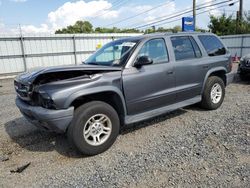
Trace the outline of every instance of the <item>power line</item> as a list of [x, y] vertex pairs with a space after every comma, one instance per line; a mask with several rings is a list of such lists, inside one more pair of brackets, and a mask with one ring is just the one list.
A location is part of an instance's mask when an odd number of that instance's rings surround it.
[[[196, 6], [199, 8], [202, 6], [208, 4], [206, 3], [202, 3]], [[156, 19], [165, 18], [167, 16], [171, 16], [169, 15], [165, 15], [160, 17], [159, 17]], [[210, 3], [213, 2], [219, 1], [217, 0], [213, 0], [211, 1], [210, 2]], [[182, 11], [188, 10], [191, 8], [187, 8]], [[131, 26], [136, 25], [134, 24], [127, 27], [133, 27]]]
[[[211, 9], [200, 12], [195, 15], [198, 15], [202, 14], [208, 12], [209, 12], [213, 10], [220, 9], [220, 8], [229, 6], [231, 5], [223, 5], [213, 8], [211, 8]], [[159, 26], [165, 24], [172, 23], [178, 21], [180, 21], [180, 17], [179, 17], [176, 19], [171, 21], [165, 22], [158, 24], [154, 25], [156, 26]], [[235, 4], [239, 2], [240, 1], [236, 1], [232, 3], [230, 3], [234, 5]]]
[[[171, 16], [170, 14], [169, 17], [163, 16], [158, 18], [165, 18], [157, 21], [151, 22], [151, 23], [140, 26], [135, 27], [135, 29], [144, 27], [157, 23], [162, 22], [166, 20], [168, 20], [174, 18], [178, 16], [185, 15], [183, 14], [189, 13], [193, 11], [192, 9], [184, 9], [182, 12], [176, 15]], [[198, 10], [214, 6], [221, 4], [227, 3], [228, 2], [233, 0], [227, 0], [225, 1], [224, 1], [216, 3], [209, 5], [204, 6], [196, 8], [196, 10]]]
[[149, 12], [155, 9], [159, 8], [163, 6], [165, 6], [170, 3], [175, 1], [173, 0], [171, 0], [167, 2], [156, 6], [145, 11], [139, 13], [135, 15], [125, 18], [121, 20], [119, 20], [117, 21], [104, 26], [105, 27], [109, 27], [107, 26], [113, 25], [119, 23], [121, 23], [130, 19], [132, 19], [139, 16]]
[[[151, 11], [160, 7], [168, 4], [175, 1], [176, 0], [170, 0], [169, 2], [161, 4], [150, 9], [137, 14], [123, 19], [116, 22], [114, 22], [110, 24], [104, 26], [102, 27], [107, 27], [111, 25], [112, 25], [126, 21], [130, 19], [132, 19], [146, 13]], [[202, 3], [197, 6], [198, 7], [206, 4], [208, 3]], [[213, 0], [210, 2], [214, 2], [219, 0]], [[160, 17], [157, 18], [162, 18], [166, 16], [167, 15]]]
[[[163, 22], [163, 21], [171, 19], [184, 14], [192, 12], [193, 10], [189, 8], [190, 9], [185, 9], [180, 13], [179, 13], [176, 15], [172, 15], [172, 16], [170, 15], [166, 16], [158, 17], [158, 19], [161, 18], [165, 17], [163, 18], [165, 19], [162, 19], [146, 24], [139, 26], [133, 28], [135, 29], [142, 28], [152, 25], [156, 23]], [[225, 3], [232, 1], [233, 0], [228, 0], [224, 1], [216, 3], [209, 5], [204, 6], [196, 8], [196, 10], [198, 10], [214, 6]]]
[[[124, 0], [126, 1], [121, 0], [117, 0], [116, 3], [115, 3], [109, 8], [102, 10], [103, 11], [107, 11], [103, 13], [95, 16], [95, 17], [99, 17], [104, 15], [110, 12], [112, 10], [110, 9], [118, 8], [120, 6], [125, 4], [129, 1], [131, 0]], [[90, 21], [95, 18], [90, 18], [92, 19], [89, 19]]]

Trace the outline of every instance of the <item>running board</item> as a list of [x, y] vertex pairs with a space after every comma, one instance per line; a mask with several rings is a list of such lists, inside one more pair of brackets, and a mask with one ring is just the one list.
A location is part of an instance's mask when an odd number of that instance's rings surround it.
[[125, 124], [130, 124], [141, 121], [152, 118], [171, 111], [187, 106], [197, 103], [201, 101], [201, 97], [200, 95], [195, 97], [191, 99], [190, 99], [177, 103], [167, 106], [163, 107], [153, 110], [134, 115], [130, 115], [125, 117]]

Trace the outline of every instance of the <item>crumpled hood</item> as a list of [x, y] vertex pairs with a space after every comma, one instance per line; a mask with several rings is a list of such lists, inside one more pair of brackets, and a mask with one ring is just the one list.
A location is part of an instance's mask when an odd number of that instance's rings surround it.
[[64, 66], [59, 66], [43, 68], [38, 68], [32, 69], [26, 72], [19, 74], [15, 79], [15, 80], [24, 84], [29, 84], [33, 83], [36, 79], [38, 77], [45, 74], [52, 73], [59, 73], [73, 72], [83, 72], [89, 72], [93, 71], [94, 72], [106, 72], [117, 71], [121, 71], [122, 68], [120, 67], [101, 66], [99, 65], [89, 65], [84, 64], [80, 65], [76, 65]]

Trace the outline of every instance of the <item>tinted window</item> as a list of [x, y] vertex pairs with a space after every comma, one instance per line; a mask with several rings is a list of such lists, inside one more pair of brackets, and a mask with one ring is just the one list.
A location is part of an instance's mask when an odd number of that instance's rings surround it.
[[225, 48], [218, 38], [214, 36], [205, 35], [201, 35], [200, 37], [199, 35], [199, 38], [204, 47], [207, 52], [209, 56], [215, 56], [222, 55], [226, 54], [226, 50]]
[[201, 53], [199, 48], [197, 44], [193, 38], [192, 37], [184, 36], [182, 37], [171, 37], [172, 47], [173, 45], [175, 55], [175, 59], [178, 60], [190, 59], [194, 58], [201, 57]]
[[202, 55], [199, 47], [196, 42], [193, 38], [194, 37], [189, 37], [192, 43], [192, 45], [196, 55], [196, 57], [201, 57]]
[[168, 54], [165, 42], [163, 39], [152, 39], [144, 44], [140, 51], [137, 57], [146, 56], [150, 57], [153, 61], [153, 63], [157, 63], [166, 62], [168, 61]]

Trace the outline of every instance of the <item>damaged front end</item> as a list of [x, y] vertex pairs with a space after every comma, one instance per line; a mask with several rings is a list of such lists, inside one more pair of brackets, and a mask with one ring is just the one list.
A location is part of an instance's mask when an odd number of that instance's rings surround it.
[[[101, 74], [107, 72], [120, 70], [120, 68], [88, 66], [64, 67], [50, 68], [36, 71], [32, 72], [28, 72], [21, 74], [14, 80], [14, 84], [16, 92], [19, 98], [24, 101], [30, 105], [35, 106], [40, 106], [49, 109], [57, 109], [57, 107], [53, 100], [52, 91], [57, 89], [63, 90], [63, 87], [72, 86], [87, 83], [95, 80]], [[43, 89], [47, 86], [47, 89]]]
[[110, 79], [103, 78], [104, 75], [107, 75], [112, 72], [115, 72], [115, 79], [120, 80], [121, 73], [119, 68], [106, 67], [81, 66], [77, 67], [70, 67], [50, 68], [21, 74], [14, 79], [14, 84], [17, 95], [16, 104], [25, 118], [33, 124], [44, 129], [56, 132], [65, 132], [73, 117], [74, 110], [74, 106], [69, 105], [65, 106], [65, 102], [75, 93], [84, 91], [86, 89], [91, 89], [95, 87], [98, 87], [104, 84], [112, 84], [114, 80], [106, 81]]

